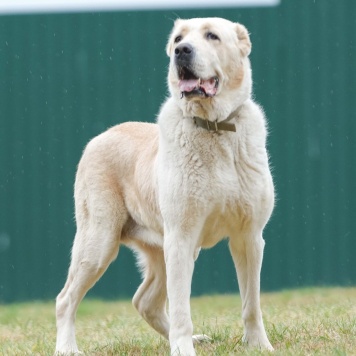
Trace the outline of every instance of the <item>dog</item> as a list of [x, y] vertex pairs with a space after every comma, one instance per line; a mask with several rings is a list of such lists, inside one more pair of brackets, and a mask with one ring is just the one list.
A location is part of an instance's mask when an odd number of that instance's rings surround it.
[[252, 79], [249, 57], [251, 44], [248, 32], [243, 25], [219, 18], [197, 18], [185, 20], [176, 20], [166, 48], [169, 57], [168, 84], [170, 96], [162, 106], [156, 124], [129, 122], [115, 126], [91, 140], [85, 149], [77, 169], [75, 185], [75, 210], [77, 229], [72, 249], [71, 262], [66, 283], [56, 300], [57, 339], [56, 354], [77, 353], [74, 320], [79, 303], [116, 257], [122, 243], [135, 251], [144, 279], [133, 298], [133, 305], [150, 326], [169, 340], [172, 355], [195, 356], [194, 341], [209, 338], [203, 334], [194, 336], [190, 308], [191, 283], [195, 260], [201, 248], [209, 248], [228, 236], [230, 252], [236, 268], [242, 304], [242, 317], [244, 324], [243, 341], [250, 346], [273, 350], [264, 327], [260, 305], [260, 275], [264, 246], [262, 232], [272, 212], [274, 204], [274, 189], [266, 146], [267, 128], [263, 111], [251, 98]]

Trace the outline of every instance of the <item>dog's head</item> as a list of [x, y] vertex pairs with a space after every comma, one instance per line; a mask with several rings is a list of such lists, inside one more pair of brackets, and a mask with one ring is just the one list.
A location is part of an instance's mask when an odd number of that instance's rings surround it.
[[176, 98], [185, 115], [202, 116], [210, 120], [223, 120], [249, 97], [251, 92], [251, 76], [248, 56], [251, 50], [251, 44], [247, 30], [243, 25], [219, 18], [197, 18], [186, 20], [176, 20], [167, 45], [167, 53], [170, 58], [170, 63], [168, 81], [169, 88], [172, 96]]

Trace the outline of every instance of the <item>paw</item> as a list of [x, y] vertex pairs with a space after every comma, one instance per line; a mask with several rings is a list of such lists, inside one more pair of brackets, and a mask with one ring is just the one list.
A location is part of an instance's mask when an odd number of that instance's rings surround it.
[[192, 337], [194, 346], [196, 344], [208, 342], [210, 342], [213, 340], [210, 337], [204, 334], [200, 334], [196, 335], [193, 335]]
[[196, 354], [194, 348], [193, 349], [181, 347], [177, 348], [173, 348], [171, 351], [171, 356], [196, 356]]
[[171, 356], [196, 356], [192, 340], [189, 338], [184, 338], [176, 341], [178, 342], [174, 342], [171, 346]]
[[62, 348], [60, 349], [56, 349], [54, 356], [66, 356], [79, 355], [83, 355], [84, 353], [80, 351], [76, 348], [68, 348], [62, 349]]
[[244, 335], [243, 339], [243, 343], [247, 344], [248, 347], [254, 348], [258, 348], [263, 350], [272, 351], [270, 352], [274, 351], [274, 349], [267, 337], [268, 336], [262, 335], [258, 336]]

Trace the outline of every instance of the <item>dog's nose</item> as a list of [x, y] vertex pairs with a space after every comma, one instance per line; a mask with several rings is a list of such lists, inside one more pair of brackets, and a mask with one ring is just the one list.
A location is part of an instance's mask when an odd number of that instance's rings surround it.
[[192, 46], [188, 43], [182, 43], [175, 48], [175, 56], [177, 60], [189, 61], [193, 56], [194, 54], [194, 50]]

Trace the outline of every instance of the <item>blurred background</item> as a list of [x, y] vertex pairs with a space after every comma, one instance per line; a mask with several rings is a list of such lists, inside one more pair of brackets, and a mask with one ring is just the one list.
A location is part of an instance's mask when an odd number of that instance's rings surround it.
[[[356, 284], [356, 64], [356, 1], [340, 0], [223, 1], [205, 8], [210, 2], [192, 1], [170, 2], [169, 9], [148, 1], [141, 7], [120, 6], [120, 1], [107, 8], [88, 1], [92, 8], [52, 9], [36, 10], [0, 4], [0, 302], [55, 298], [65, 281], [75, 229], [73, 202], [73, 187], [76, 167], [84, 147], [91, 138], [113, 125], [130, 120], [154, 121], [160, 106], [167, 95], [166, 77], [168, 62], [165, 52], [166, 42], [175, 18], [216, 16], [243, 23], [249, 30], [253, 46], [251, 57], [253, 71], [255, 99], [264, 107], [269, 123], [269, 149], [277, 193], [276, 209], [264, 233], [266, 244], [262, 275], [262, 290], [266, 291], [309, 286], [334, 285], [347, 286]], [[194, 295], [234, 292], [238, 290], [234, 269], [225, 240], [211, 250], [202, 252], [196, 264], [192, 291]], [[122, 247], [118, 258], [88, 295], [97, 297], [114, 298], [132, 297], [140, 282], [132, 251]]]

